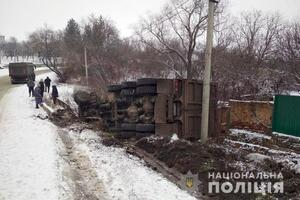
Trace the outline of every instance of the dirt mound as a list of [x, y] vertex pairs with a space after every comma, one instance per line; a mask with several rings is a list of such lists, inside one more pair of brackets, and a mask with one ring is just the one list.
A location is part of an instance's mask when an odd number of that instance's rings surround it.
[[66, 127], [71, 125], [77, 122], [79, 122], [78, 118], [74, 117], [74, 115], [69, 111], [65, 109], [59, 109], [53, 113], [52, 114], [50, 117], [50, 120], [56, 125], [60, 127]]
[[[181, 140], [171, 141], [170, 138], [157, 138], [153, 137], [149, 138], [144, 138], [138, 141], [135, 145], [139, 148], [145, 151], [164, 163], [170, 168], [175, 169], [185, 175], [189, 170], [193, 173], [198, 173], [200, 179], [203, 183], [203, 187], [199, 190], [204, 194], [208, 194], [208, 184], [209, 180], [208, 175], [209, 172], [252, 172], [254, 173], [263, 172], [282, 173], [284, 184], [284, 194], [271, 194], [266, 197], [271, 199], [275, 197], [283, 199], [286, 197], [293, 198], [297, 198], [300, 193], [300, 174], [296, 174], [296, 172], [289, 167], [290, 163], [279, 160], [274, 157], [274, 151], [268, 149], [278, 145], [279, 149], [285, 145], [275, 140], [262, 137], [263, 138], [252, 138], [241, 136], [228, 135], [228, 136], [221, 138], [213, 139], [204, 145], [198, 142], [192, 142]], [[260, 196], [257, 194], [250, 194], [232, 193], [228, 194], [220, 193], [212, 195], [214, 198], [225, 199], [254, 199]], [[251, 153], [255, 153], [263, 155], [268, 155], [268, 151], [273, 153], [264, 157], [268, 159], [264, 159], [259, 161], [251, 161], [247, 160], [247, 156]], [[232, 139], [235, 139], [240, 142], [234, 143], [233, 144]], [[221, 179], [220, 182], [226, 182], [226, 179]], [[233, 183], [240, 180], [229, 180]], [[292, 144], [295, 145], [294, 139]], [[277, 157], [281, 159], [283, 157]]]

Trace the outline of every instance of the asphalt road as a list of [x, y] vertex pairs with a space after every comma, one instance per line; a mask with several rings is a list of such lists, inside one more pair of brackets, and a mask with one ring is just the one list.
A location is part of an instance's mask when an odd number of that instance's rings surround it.
[[[7, 74], [7, 76], [4, 76], [0, 77], [0, 101], [5, 94], [6, 94], [9, 89], [20, 86], [20, 84], [14, 84], [14, 85], [10, 83], [10, 78]], [[35, 71], [35, 74], [38, 75], [45, 73], [47, 73], [51, 71], [48, 69], [43, 70]]]

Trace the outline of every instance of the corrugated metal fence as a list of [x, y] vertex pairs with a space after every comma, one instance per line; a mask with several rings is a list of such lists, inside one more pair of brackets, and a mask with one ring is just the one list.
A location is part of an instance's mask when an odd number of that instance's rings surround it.
[[300, 137], [300, 96], [294, 96], [276, 95], [275, 100], [273, 112], [273, 117], [272, 128], [273, 132], [276, 132], [283, 133]]

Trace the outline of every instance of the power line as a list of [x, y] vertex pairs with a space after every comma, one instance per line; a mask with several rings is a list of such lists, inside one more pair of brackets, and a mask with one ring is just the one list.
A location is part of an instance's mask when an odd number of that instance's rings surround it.
[[176, 7], [172, 1], [172, 3], [174, 7], [172, 10], [165, 14], [166, 15], [166, 19], [164, 19], [162, 18], [159, 23], [160, 24], [170, 19], [171, 18], [175, 17], [178, 13], [178, 12], [174, 14], [170, 17], [167, 16], [170, 14], [171, 14], [179, 8], [183, 6], [189, 2], [191, 0], [187, 0], [185, 1]]

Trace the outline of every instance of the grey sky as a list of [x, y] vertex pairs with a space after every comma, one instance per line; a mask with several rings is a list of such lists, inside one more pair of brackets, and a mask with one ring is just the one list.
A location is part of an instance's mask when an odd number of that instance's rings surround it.
[[[113, 20], [120, 31], [121, 36], [129, 36], [132, 32], [132, 26], [139, 21], [140, 17], [144, 16], [149, 12], [155, 12], [159, 11], [167, 0], [0, 0], [0, 35], [4, 35], [7, 37], [14, 36], [21, 40], [25, 40], [29, 33], [46, 24], [52, 28], [59, 29], [65, 27], [67, 20], [73, 18], [80, 22], [82, 19], [87, 17], [92, 14], [97, 15], [101, 14]], [[300, 17], [300, 0], [228, 0], [230, 3], [229, 8], [233, 15], [237, 15], [240, 11], [256, 9], [271, 12], [278, 11], [287, 19], [295, 19]]]

